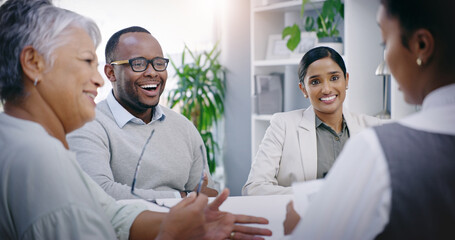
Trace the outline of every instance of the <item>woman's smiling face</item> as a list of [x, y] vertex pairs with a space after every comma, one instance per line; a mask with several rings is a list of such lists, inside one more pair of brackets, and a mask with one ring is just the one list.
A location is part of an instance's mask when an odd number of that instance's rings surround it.
[[64, 37], [65, 43], [56, 49], [52, 55], [54, 58], [54, 65], [49, 69], [44, 71], [42, 82], [37, 86], [41, 95], [62, 123], [66, 133], [80, 127], [88, 121], [92, 120], [95, 115], [95, 104], [94, 99], [97, 94], [97, 88], [103, 85], [104, 81], [97, 69], [98, 62], [93, 41], [85, 31], [75, 27], [70, 29], [68, 34]]
[[310, 64], [304, 79], [304, 86], [299, 84], [302, 91], [305, 95], [309, 97], [311, 103], [315, 111], [316, 115], [321, 114], [333, 114], [342, 111], [342, 106], [346, 96], [346, 87], [347, 89], [349, 75], [347, 74], [345, 78], [342, 70], [338, 64], [329, 57], [325, 57]]

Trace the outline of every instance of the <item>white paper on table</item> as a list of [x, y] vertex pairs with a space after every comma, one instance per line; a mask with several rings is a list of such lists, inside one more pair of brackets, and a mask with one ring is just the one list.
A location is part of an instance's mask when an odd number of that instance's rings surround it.
[[297, 182], [292, 184], [294, 195], [294, 208], [299, 215], [303, 216], [309, 204], [324, 183], [324, 179], [316, 179], [318, 180], [314, 180], [302, 182]]
[[[227, 211], [236, 214], [242, 214], [267, 218], [269, 221], [269, 225], [253, 224], [244, 224], [247, 226], [254, 227], [267, 228], [273, 232], [273, 236], [263, 236], [266, 240], [270, 239], [275, 240], [289, 239], [288, 236], [284, 236], [283, 222], [284, 222], [286, 214], [286, 204], [293, 199], [293, 195], [289, 194], [290, 195], [276, 195], [254, 196], [230, 196], [220, 207], [220, 211]], [[169, 210], [140, 199], [129, 199], [127, 200], [120, 200], [116, 202], [120, 204], [142, 203], [147, 206], [149, 210], [162, 212], [166, 212]], [[181, 199], [174, 198], [172, 199], [158, 199], [157, 201], [171, 207], [178, 203]], [[216, 198], [210, 197], [208, 202], [211, 202]]]

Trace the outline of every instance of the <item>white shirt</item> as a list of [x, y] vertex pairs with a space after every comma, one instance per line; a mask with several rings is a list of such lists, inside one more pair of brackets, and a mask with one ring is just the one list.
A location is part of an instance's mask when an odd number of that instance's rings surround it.
[[[374, 130], [368, 129], [353, 138], [348, 142], [328, 175], [324, 185], [309, 205], [306, 212], [292, 234], [292, 239], [373, 239], [382, 231], [388, 222], [391, 205], [391, 186], [387, 163], [382, 149]], [[455, 135], [455, 83], [432, 91], [424, 100], [422, 110], [398, 122], [410, 128], [436, 133]]]
[[114, 199], [105, 193], [79, 166], [74, 153], [64, 148], [62, 143], [48, 134], [42, 126], [34, 122], [18, 119], [2, 113], [0, 119], [0, 239], [128, 239], [131, 225], [139, 213], [146, 210], [146, 206], [142, 204], [121, 205], [116, 203]]
[[[119, 128], [122, 128], [130, 121], [140, 125], [145, 125], [145, 123], [140, 119], [136, 117], [126, 110], [115, 98], [112, 91], [108, 94], [108, 95], [106, 99], [108, 105], [112, 113]], [[156, 121], [160, 120], [160, 121], [165, 119], [165, 114], [159, 104], [158, 103], [155, 107], [153, 115], [151, 121], [148, 123], [149, 125]]]

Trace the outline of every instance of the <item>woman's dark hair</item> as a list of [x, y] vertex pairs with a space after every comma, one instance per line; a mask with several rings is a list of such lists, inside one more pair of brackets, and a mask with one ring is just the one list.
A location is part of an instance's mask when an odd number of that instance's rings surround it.
[[308, 51], [302, 58], [299, 65], [298, 72], [299, 81], [303, 84], [308, 68], [312, 63], [316, 61], [324, 58], [329, 57], [336, 63], [337, 63], [343, 72], [345, 79], [346, 77], [346, 69], [344, 61], [340, 54], [333, 49], [329, 47], [317, 47]]
[[381, 4], [384, 6], [388, 16], [395, 18], [399, 21], [402, 33], [401, 39], [404, 47], [409, 48], [408, 41], [413, 32], [418, 29], [423, 28], [431, 32], [435, 40], [436, 50], [440, 56], [438, 63], [441, 69], [452, 69], [455, 62], [454, 58], [455, 52], [454, 42], [455, 32], [455, 26], [453, 18], [453, 9], [455, 9], [455, 1], [451, 0], [380, 0]]

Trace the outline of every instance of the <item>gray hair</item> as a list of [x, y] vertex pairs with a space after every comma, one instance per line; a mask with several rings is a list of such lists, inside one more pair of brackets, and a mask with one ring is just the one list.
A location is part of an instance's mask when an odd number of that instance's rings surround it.
[[69, 40], [64, 37], [68, 35], [72, 27], [79, 27], [86, 31], [93, 41], [97, 48], [101, 40], [100, 32], [95, 22], [90, 19], [71, 11], [56, 7], [52, 4], [50, 0], [9, 0], [0, 6], [0, 99], [2, 102], [7, 101], [14, 101], [24, 96], [24, 87], [22, 78], [23, 72], [20, 61], [20, 54], [24, 47], [31, 46], [43, 55], [47, 65], [52, 68], [54, 59], [52, 55], [54, 50]]

